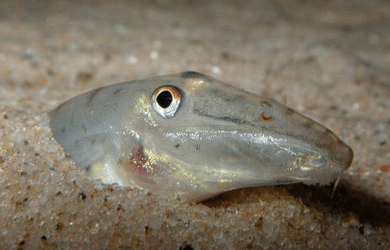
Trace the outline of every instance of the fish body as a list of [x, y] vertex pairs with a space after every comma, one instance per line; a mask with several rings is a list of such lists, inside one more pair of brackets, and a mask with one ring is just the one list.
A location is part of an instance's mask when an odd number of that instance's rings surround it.
[[146, 189], [152, 192], [172, 192], [189, 199], [201, 200], [229, 190], [247, 187], [301, 182], [307, 184], [329, 184], [351, 165], [353, 154], [352, 150], [327, 128], [272, 99], [266, 99], [228, 85], [211, 77], [195, 72], [184, 72], [179, 74], [115, 84], [90, 91], [67, 101], [50, 112], [50, 124], [55, 137], [76, 164], [87, 169], [94, 178], [100, 178], [104, 182]]

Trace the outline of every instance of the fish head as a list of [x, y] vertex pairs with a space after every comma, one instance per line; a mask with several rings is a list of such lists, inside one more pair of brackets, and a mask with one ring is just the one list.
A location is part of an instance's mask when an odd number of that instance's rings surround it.
[[[181, 190], [186, 196], [207, 197], [230, 190], [244, 187], [302, 182], [306, 184], [328, 184], [341, 174], [350, 166], [353, 156], [352, 149], [327, 128], [272, 99], [263, 98], [225, 84], [208, 76], [194, 72], [185, 72], [174, 77], [167, 78], [164, 83], [154, 87], [145, 98], [150, 101], [145, 124], [149, 124], [140, 133], [144, 155], [162, 169], [161, 180], [169, 190]], [[163, 189], [154, 175], [152, 185], [148, 189]]]

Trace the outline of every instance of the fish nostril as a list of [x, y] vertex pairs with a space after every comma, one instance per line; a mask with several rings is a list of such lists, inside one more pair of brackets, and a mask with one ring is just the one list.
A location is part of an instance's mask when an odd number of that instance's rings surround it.
[[262, 121], [263, 121], [267, 122], [273, 120], [274, 118], [273, 116], [266, 113], [265, 112], [261, 112], [259, 116], [259, 120]]

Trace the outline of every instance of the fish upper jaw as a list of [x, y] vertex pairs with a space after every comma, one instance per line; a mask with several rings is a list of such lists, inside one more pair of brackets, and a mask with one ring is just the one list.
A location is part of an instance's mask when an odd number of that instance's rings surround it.
[[[289, 178], [295, 182], [301, 182], [307, 184], [316, 184], [327, 185], [339, 176], [346, 170], [349, 168], [353, 159], [353, 153], [352, 149], [341, 141], [339, 139], [338, 142], [332, 145], [332, 148], [324, 149], [319, 149], [318, 154], [309, 154], [296, 157], [290, 162], [291, 170], [290, 176]], [[287, 173], [290, 168], [286, 168]]]

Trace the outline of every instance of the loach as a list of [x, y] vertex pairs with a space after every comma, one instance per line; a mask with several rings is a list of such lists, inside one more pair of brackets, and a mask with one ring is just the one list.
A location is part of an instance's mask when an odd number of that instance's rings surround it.
[[353, 157], [352, 149], [327, 128], [272, 99], [263, 98], [225, 84], [211, 77], [195, 72], [184, 72], [179, 74], [121, 83], [99, 88], [70, 99], [50, 112], [50, 125], [56, 139], [75, 162], [79, 166], [86, 168], [93, 178], [100, 178], [103, 182], [141, 188], [155, 192], [174, 192], [179, 197], [197, 200], [205, 199], [226, 191], [246, 187], [302, 182], [306, 184], [328, 184], [340, 176], [351, 164]]

